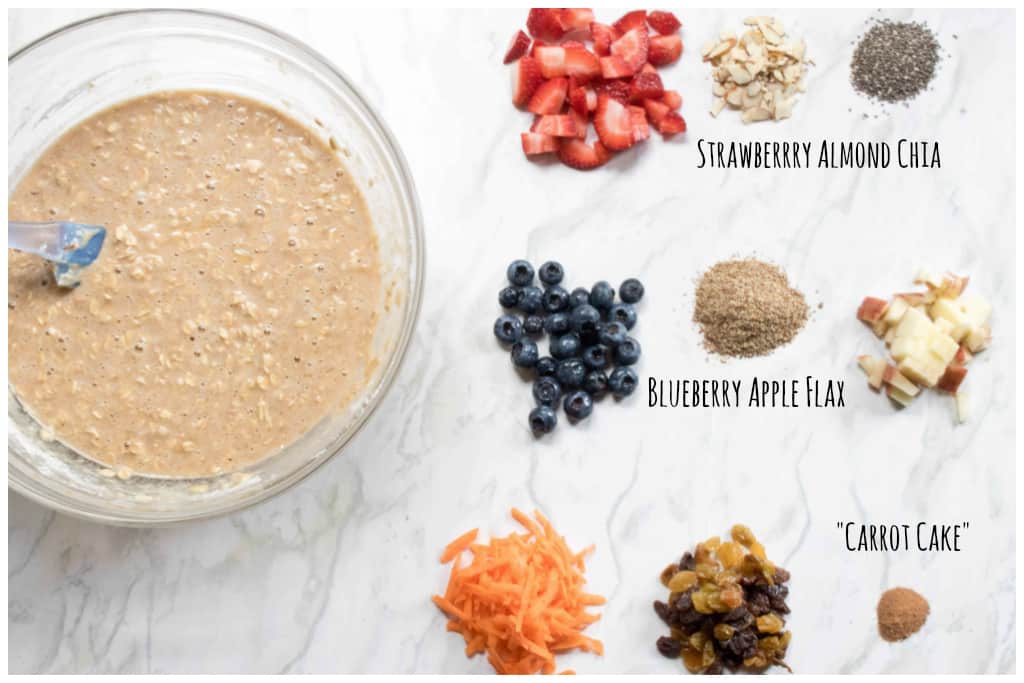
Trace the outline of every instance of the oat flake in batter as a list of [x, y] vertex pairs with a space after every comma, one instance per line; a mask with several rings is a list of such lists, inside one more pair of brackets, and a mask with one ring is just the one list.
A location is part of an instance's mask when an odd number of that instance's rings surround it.
[[98, 261], [85, 272], [81, 286], [70, 291], [56, 287], [47, 262], [9, 249], [9, 379], [21, 403], [62, 442], [108, 466], [152, 475], [199, 476], [229, 471], [259, 460], [300, 437], [326, 415], [350, 402], [364, 385], [381, 284], [377, 241], [363, 197], [331, 148], [293, 119], [255, 101], [214, 92], [166, 92], [124, 102], [77, 125], [45, 152], [9, 198], [9, 217], [31, 221], [62, 219], [107, 226], [108, 238]]

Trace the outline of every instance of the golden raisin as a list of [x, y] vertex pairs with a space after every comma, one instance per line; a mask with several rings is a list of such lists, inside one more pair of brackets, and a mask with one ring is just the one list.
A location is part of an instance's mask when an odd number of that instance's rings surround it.
[[703, 652], [702, 664], [704, 668], [710, 667], [714, 663], [716, 658], [715, 649], [713, 641], [709, 640], [705, 642]]
[[702, 651], [707, 640], [707, 638], [703, 631], [698, 631], [689, 636], [688, 643], [690, 647], [697, 651]]
[[682, 661], [689, 672], [694, 673], [698, 673], [703, 670], [703, 657], [702, 650], [696, 650], [689, 647], [685, 647], [682, 652]]
[[741, 565], [743, 558], [746, 553], [741, 545], [735, 542], [728, 542], [721, 544], [717, 552], [717, 557], [725, 569], [736, 569]]
[[681, 593], [686, 591], [697, 584], [697, 574], [693, 571], [677, 571], [668, 583], [668, 587], [671, 591]]
[[758, 631], [761, 633], [769, 633], [773, 634], [781, 631], [784, 624], [780, 617], [773, 613], [768, 613], [757, 618], [756, 622]]
[[729, 611], [742, 605], [744, 601], [743, 591], [741, 587], [735, 584], [731, 584], [722, 589], [719, 594], [721, 601], [727, 609], [722, 611]]
[[708, 562], [701, 562], [696, 565], [696, 574], [701, 580], [708, 581], [714, 580], [719, 572], [719, 568], [716, 563]]
[[691, 597], [693, 606], [696, 611], [702, 614], [710, 614], [714, 611], [709, 604], [707, 592], [702, 591], [698, 591], [693, 593]]
[[720, 623], [715, 626], [713, 633], [715, 638], [720, 641], [726, 641], [733, 637], [735, 633], [734, 627], [724, 623]]
[[768, 661], [763, 654], [759, 653], [743, 660], [744, 667], [757, 670], [767, 668], [768, 664]]
[[678, 565], [673, 563], [667, 566], [662, 572], [660, 578], [661, 581], [664, 586], [669, 587], [671, 578], [679, 571]]
[[731, 530], [731, 534], [734, 541], [738, 542], [744, 546], [748, 547], [757, 540], [752, 532], [747, 526], [739, 524], [735, 524]]
[[766, 552], [764, 547], [761, 543], [757, 541], [753, 541], [748, 547], [751, 554], [763, 561], [767, 559]]
[[721, 541], [719, 536], [713, 536], [704, 541], [703, 545], [708, 551], [712, 552], [716, 552], [720, 545]]

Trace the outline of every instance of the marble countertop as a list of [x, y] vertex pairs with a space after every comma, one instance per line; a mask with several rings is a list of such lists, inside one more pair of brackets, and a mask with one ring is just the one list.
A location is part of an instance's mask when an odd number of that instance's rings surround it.
[[[408, 157], [422, 200], [429, 250], [425, 302], [417, 332], [396, 386], [346, 452], [284, 495], [240, 514], [176, 528], [139, 530], [102, 527], [52, 513], [13, 494], [9, 496], [9, 669], [15, 672], [488, 672], [484, 658], [468, 659], [429, 599], [448, 577], [436, 558], [450, 539], [473, 525], [502, 535], [513, 528], [508, 508], [542, 509], [574, 547], [597, 544], [587, 571], [590, 588], [609, 597], [601, 620], [587, 632], [606, 643], [606, 656], [569, 655], [561, 663], [585, 673], [673, 673], [682, 667], [658, 655], [652, 643], [665, 631], [650, 607], [662, 594], [659, 570], [695, 542], [743, 520], [762, 538], [771, 556], [792, 571], [789, 663], [799, 672], [1010, 672], [1015, 670], [1015, 502], [1014, 19], [1009, 11], [885, 11], [887, 17], [928, 19], [947, 54], [931, 90], [909, 106], [884, 112], [854, 94], [847, 83], [848, 54], [870, 11], [778, 11], [792, 33], [804, 33], [815, 65], [791, 121], [743, 127], [734, 115], [709, 118], [710, 80], [695, 48], [722, 28], [739, 28], [741, 10], [681, 11], [687, 52], [663, 78], [682, 93], [690, 131], [681, 141], [655, 139], [592, 174], [524, 161], [518, 142], [530, 118], [510, 105], [502, 54], [511, 31], [525, 22], [525, 11], [254, 11], [252, 16], [308, 42], [346, 71], [387, 119]], [[535, 442], [524, 423], [532, 399], [489, 333], [506, 262], [515, 257], [562, 260], [572, 283], [640, 276], [648, 288], [636, 334], [645, 348], [639, 371], [646, 378], [843, 379], [847, 406], [842, 409], [649, 409], [645, 390], [620, 405], [602, 402], [588, 422]], [[971, 421], [955, 427], [950, 399], [933, 393], [900, 414], [868, 390], [854, 358], [881, 346], [852, 316], [862, 296], [906, 290], [918, 267], [961, 272], [994, 303], [995, 344], [970, 366]], [[721, 363], [706, 356], [691, 321], [694, 280], [708, 265], [735, 254], [755, 254], [779, 263], [819, 309], [793, 344], [766, 358]], [[939, 141], [942, 169], [756, 171], [697, 169], [697, 140], [899, 140]], [[960, 553], [848, 553], [835, 524], [840, 521], [970, 523]], [[882, 589], [910, 585], [930, 599], [932, 613], [922, 633], [899, 645], [886, 644], [876, 635], [874, 609]], [[8, 25], [10, 50], [84, 13], [80, 11], [10, 11]]]

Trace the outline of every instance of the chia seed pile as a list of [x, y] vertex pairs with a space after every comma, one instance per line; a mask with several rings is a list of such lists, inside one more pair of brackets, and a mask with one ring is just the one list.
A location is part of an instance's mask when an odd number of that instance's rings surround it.
[[[590, 290], [579, 288], [569, 291], [563, 287], [564, 269], [558, 262], [548, 261], [537, 270], [543, 289], [534, 285], [535, 270], [526, 260], [515, 260], [507, 268], [508, 285], [498, 295], [500, 306], [523, 315], [507, 312], [494, 322], [494, 334], [501, 343], [509, 345], [512, 363], [533, 377], [533, 395], [537, 405], [529, 414], [529, 425], [536, 436], [550, 433], [557, 426], [557, 407], [560, 400], [570, 421], [577, 422], [592, 414], [594, 400], [610, 393], [619, 399], [634, 393], [639, 377], [632, 367], [642, 354], [640, 344], [626, 333], [637, 323], [636, 304], [643, 298], [644, 288], [640, 281], [632, 278], [621, 282], [616, 303], [616, 290], [606, 281], [597, 282]], [[541, 356], [536, 339], [546, 334], [550, 336], [549, 356]]]
[[875, 21], [869, 30], [861, 37], [855, 49], [851, 64], [851, 83], [858, 92], [877, 100], [889, 103], [905, 102], [915, 97], [927, 88], [934, 76], [940, 59], [940, 46], [934, 34], [924, 23], [912, 22], [896, 22], [883, 19]]
[[803, 327], [808, 317], [808, 308], [803, 295], [789, 285], [787, 276], [777, 266], [753, 259], [719, 262], [702, 275], [698, 283], [693, 320], [700, 326], [706, 349], [721, 356], [748, 357], [765, 355], [792, 340]]

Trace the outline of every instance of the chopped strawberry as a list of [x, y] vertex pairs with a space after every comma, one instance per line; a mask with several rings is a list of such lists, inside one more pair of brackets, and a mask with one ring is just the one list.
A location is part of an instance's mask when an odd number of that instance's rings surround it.
[[521, 142], [523, 151], [525, 155], [530, 156], [555, 152], [559, 151], [559, 141], [556, 137], [539, 133], [531, 132], [521, 133]]
[[682, 54], [683, 46], [681, 37], [677, 35], [660, 35], [649, 38], [649, 44], [648, 61], [655, 66], [663, 66], [674, 62], [678, 60]]
[[682, 105], [682, 96], [676, 91], [667, 89], [661, 97], [661, 101], [665, 103], [671, 110], [679, 110]]
[[595, 140], [591, 146], [584, 141], [577, 138], [565, 138], [560, 141], [558, 157], [566, 165], [579, 170], [588, 170], [604, 165], [612, 156], [599, 140]]
[[571, 109], [575, 112], [584, 115], [588, 114], [586, 88], [580, 86], [569, 91], [568, 95]]
[[624, 60], [620, 57], [616, 56], [600, 57], [601, 74], [603, 78], [608, 79], [625, 78], [633, 75], [635, 70]]
[[559, 20], [561, 28], [566, 32], [586, 30], [594, 19], [594, 13], [592, 9], [586, 8], [566, 8], [559, 11]]
[[611, 45], [611, 56], [620, 58], [627, 63], [634, 73], [640, 70], [648, 58], [649, 40], [646, 26], [641, 26], [626, 32]]
[[532, 57], [536, 57], [536, 50], [540, 47], [544, 47], [548, 45], [545, 41], [538, 39], [534, 39], [530, 49], [529, 54]]
[[669, 111], [661, 121], [657, 127], [659, 131], [665, 136], [686, 132], [686, 125], [685, 121], [681, 115], [674, 111]]
[[584, 47], [567, 47], [565, 50], [564, 67], [567, 74], [573, 77], [580, 83], [586, 82], [602, 74], [602, 70], [599, 58]]
[[630, 100], [634, 102], [640, 102], [646, 99], [659, 99], [664, 93], [664, 87], [660, 76], [656, 73], [649, 73], [641, 72], [632, 80]]
[[647, 16], [647, 22], [657, 33], [665, 35], [677, 32], [681, 27], [681, 23], [673, 13], [665, 11], [652, 11]]
[[622, 34], [639, 27], [646, 27], [647, 15], [646, 10], [638, 10], [627, 13], [614, 23], [614, 27]]
[[564, 40], [560, 45], [564, 48], [584, 48], [586, 47], [584, 43], [576, 40]]
[[531, 130], [533, 132], [559, 137], [575, 137], [577, 133], [575, 122], [571, 115], [543, 115], [538, 118]]
[[566, 49], [560, 46], [544, 46], [539, 46], [534, 49], [534, 54], [540, 65], [540, 69], [544, 78], [552, 78], [566, 76]]
[[555, 114], [561, 113], [567, 95], [568, 81], [564, 78], [553, 78], [540, 85], [535, 92], [528, 103], [527, 110], [538, 115]]
[[517, 60], [526, 54], [530, 46], [530, 37], [520, 29], [513, 37], [509, 44], [503, 63], [508, 64]]
[[610, 54], [610, 46], [620, 35], [614, 27], [595, 22], [590, 25], [591, 34], [594, 44], [593, 49], [596, 54], [600, 56], [606, 56]]
[[645, 100], [643, 104], [649, 121], [660, 131], [660, 127], [663, 120], [672, 110], [664, 102], [657, 100]]
[[598, 85], [596, 89], [598, 96], [602, 94], [606, 95], [627, 105], [630, 95], [630, 86], [628, 82], [621, 80], [608, 80]]
[[580, 139], [586, 139], [587, 135], [587, 129], [589, 125], [589, 120], [588, 113], [580, 113], [574, 110], [570, 110], [569, 114], [573, 119], [576, 130], [576, 137]]
[[561, 23], [561, 10], [551, 8], [534, 8], [529, 11], [527, 22], [527, 29], [533, 37], [549, 41], [556, 41], [561, 39], [566, 32]]
[[594, 119], [594, 124], [599, 140], [610, 150], [623, 150], [632, 146], [635, 141], [633, 136], [631, 116], [627, 107], [620, 102], [606, 95], [601, 95], [598, 100], [598, 104]]
[[640, 73], [658, 74], [658, 72], [656, 68], [648, 62], [643, 65], [640, 70]]
[[628, 107], [633, 138], [635, 143], [644, 141], [650, 137], [650, 131], [644, 107], [636, 106], [630, 106]]
[[541, 70], [539, 62], [535, 59], [527, 56], [520, 59], [513, 70], [513, 103], [517, 106], [525, 106], [544, 79]]

